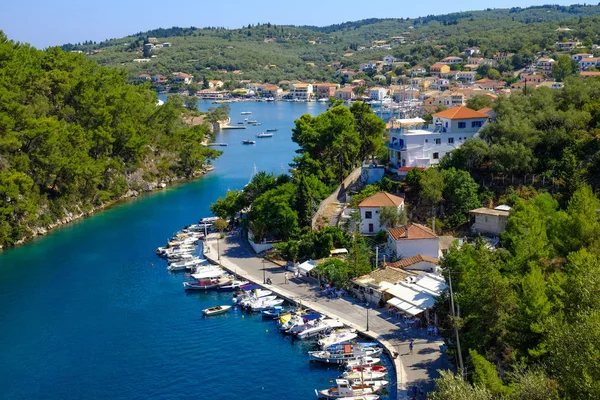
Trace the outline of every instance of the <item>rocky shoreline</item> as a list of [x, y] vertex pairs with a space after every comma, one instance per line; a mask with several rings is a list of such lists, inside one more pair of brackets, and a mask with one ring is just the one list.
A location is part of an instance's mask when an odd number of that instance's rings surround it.
[[[192, 178], [180, 177], [171, 178], [165, 181], [157, 182], [152, 182], [146, 183], [144, 187], [138, 190], [130, 189], [123, 195], [117, 199], [112, 200], [98, 206], [94, 207], [89, 211], [84, 211], [78, 206], [79, 211], [74, 211], [66, 212], [64, 217], [46, 226], [30, 228], [32, 233], [24, 237], [15, 242], [13, 247], [22, 245], [39, 236], [44, 236], [56, 228], [92, 215], [124, 200], [134, 198], [146, 193], [150, 193], [159, 190], [168, 189], [169, 185], [199, 178], [214, 170], [214, 166], [207, 166], [201, 170], [197, 171]], [[5, 249], [0, 244], [0, 253]]]

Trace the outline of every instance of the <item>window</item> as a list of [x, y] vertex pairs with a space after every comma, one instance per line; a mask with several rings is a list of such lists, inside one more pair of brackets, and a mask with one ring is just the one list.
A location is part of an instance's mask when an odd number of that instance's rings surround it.
[[425, 139], [425, 143], [428, 143], [428, 139]]
[[449, 137], [448, 139], [448, 143], [451, 144], [455, 143], [454, 142], [454, 138], [453, 137]]
[[466, 123], [464, 122], [460, 122], [459, 121], [458, 126], [459, 129], [466, 128]]
[[471, 127], [480, 127], [482, 126], [482, 122], [480, 121], [473, 121], [471, 125], [473, 126]]
[[371, 219], [372, 217], [372, 211], [365, 211], [365, 219]]
[[441, 139], [439, 138], [437, 139], [435, 139], [435, 143], [436, 145], [440, 145], [441, 143]]
[[433, 152], [433, 159], [439, 159], [439, 153], [435, 152], [434, 154]]

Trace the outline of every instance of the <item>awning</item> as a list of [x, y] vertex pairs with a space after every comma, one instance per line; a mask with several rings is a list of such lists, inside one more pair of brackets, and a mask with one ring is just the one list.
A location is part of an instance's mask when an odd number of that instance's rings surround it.
[[316, 262], [312, 260], [309, 260], [304, 262], [297, 267], [299, 271], [300, 272], [306, 275], [309, 272], [316, 267]]
[[387, 303], [409, 314], [415, 316], [426, 310], [407, 302], [401, 300], [395, 297], [393, 297], [393, 298], [387, 301]]

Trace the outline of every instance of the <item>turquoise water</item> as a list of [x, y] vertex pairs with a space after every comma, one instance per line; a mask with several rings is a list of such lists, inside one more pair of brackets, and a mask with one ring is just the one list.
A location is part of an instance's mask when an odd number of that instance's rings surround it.
[[[264, 125], [243, 131], [224, 131], [216, 141], [230, 143], [222, 157], [215, 162], [215, 171], [196, 181], [120, 204], [95, 216], [64, 227], [27, 245], [0, 254], [0, 397], [8, 399], [176, 399], [185, 398], [212, 399], [313, 399], [315, 388], [326, 388], [339, 371], [309, 364], [306, 356], [309, 346], [281, 335], [272, 322], [235, 311], [223, 316], [203, 318], [201, 310], [214, 305], [230, 303], [231, 293], [186, 294], [181, 287], [186, 275], [167, 273], [164, 262], [154, 255], [155, 248], [165, 243], [166, 238], [181, 227], [209, 214], [208, 205], [228, 189], [241, 189], [248, 181], [254, 168], [280, 173], [292, 159], [296, 146], [290, 139], [294, 119], [304, 113], [319, 114], [326, 107], [313, 103], [232, 103], [232, 121], [244, 120], [239, 111], [249, 111]], [[268, 128], [279, 128], [273, 139], [258, 139], [255, 146], [243, 146], [240, 141]], [[205, 110], [211, 104], [203, 103], [199, 106]]]

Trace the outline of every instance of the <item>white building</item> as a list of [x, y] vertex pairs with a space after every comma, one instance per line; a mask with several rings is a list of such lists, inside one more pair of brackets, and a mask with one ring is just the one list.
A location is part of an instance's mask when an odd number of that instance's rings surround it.
[[428, 321], [430, 320], [429, 311], [435, 303], [436, 299], [447, 287], [444, 279], [441, 275], [429, 273], [424, 273], [416, 277], [407, 277], [405, 281], [397, 283], [386, 290], [386, 296], [391, 298], [386, 302], [391, 306], [405, 314], [416, 316], [424, 312]]
[[475, 234], [479, 233], [480, 234], [498, 236], [506, 229], [506, 226], [509, 215], [510, 207], [505, 205], [501, 205], [493, 209], [485, 208], [480, 208], [469, 211], [474, 221], [471, 227], [471, 232]]
[[389, 250], [399, 258], [406, 258], [414, 256], [418, 254], [434, 258], [439, 258], [441, 254], [439, 237], [429, 228], [419, 224], [410, 223], [401, 227], [388, 229], [388, 238], [387, 243]]
[[375, 87], [370, 89], [369, 90], [369, 96], [371, 100], [380, 101], [381, 101], [385, 98], [387, 94], [387, 90], [384, 88], [379, 87]]
[[173, 74], [172, 72], [173, 81], [180, 83], [189, 84], [191, 83], [193, 79], [193, 75], [181, 72], [174, 72]]
[[590, 67], [595, 67], [600, 66], [600, 58], [596, 57], [591, 57], [589, 58], [583, 58], [579, 63], [581, 71], [582, 70], [586, 70]]
[[313, 88], [312, 84], [304, 83], [290, 83], [290, 95], [292, 99], [298, 100], [305, 101], [309, 100], [312, 96]]
[[380, 212], [383, 207], [394, 207], [400, 212], [404, 207], [404, 199], [386, 192], [380, 192], [365, 199], [358, 205], [360, 212], [361, 222], [360, 220], [359, 232], [362, 234], [375, 234], [387, 227], [380, 224]]
[[424, 120], [417, 118], [396, 120], [390, 131], [390, 140], [387, 145], [390, 152], [390, 163], [397, 168], [408, 167], [421, 167], [426, 168], [438, 164], [441, 158], [447, 153], [461, 146], [467, 138], [472, 138], [485, 124], [489, 120], [487, 115], [463, 106], [456, 106], [433, 115], [433, 124], [427, 125]]

